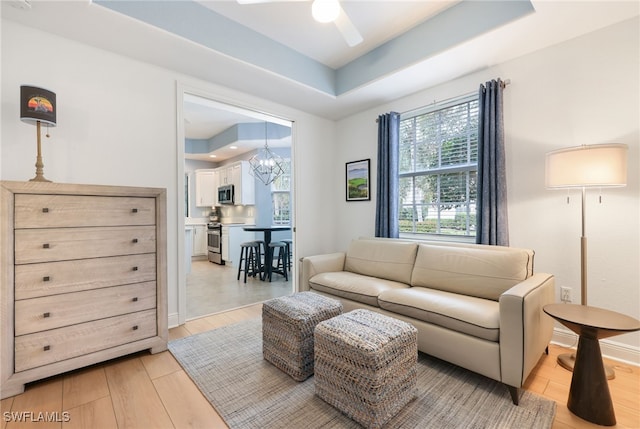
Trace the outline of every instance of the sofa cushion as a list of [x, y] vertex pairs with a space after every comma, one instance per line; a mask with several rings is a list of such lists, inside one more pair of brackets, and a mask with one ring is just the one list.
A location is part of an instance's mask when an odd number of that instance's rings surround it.
[[500, 316], [499, 303], [495, 301], [427, 288], [414, 287], [407, 289], [384, 290], [379, 297], [379, 306], [386, 310], [420, 320], [452, 330], [483, 339], [496, 342], [499, 340], [499, 326]]
[[507, 248], [494, 249], [489, 250], [484, 246], [476, 248], [472, 247], [449, 247], [420, 244], [411, 280], [411, 285], [430, 288], [497, 301], [502, 293], [528, 277], [528, 270], [530, 255], [525, 249]]
[[350, 244], [346, 254], [344, 271], [375, 277], [408, 284], [410, 283], [417, 250], [417, 243], [387, 241], [383, 240], [353, 240]]
[[378, 295], [385, 290], [396, 289], [407, 289], [410, 287], [406, 284], [373, 277], [366, 276], [344, 271], [339, 272], [327, 272], [318, 274], [309, 279], [309, 285], [311, 289], [359, 302], [378, 307]]

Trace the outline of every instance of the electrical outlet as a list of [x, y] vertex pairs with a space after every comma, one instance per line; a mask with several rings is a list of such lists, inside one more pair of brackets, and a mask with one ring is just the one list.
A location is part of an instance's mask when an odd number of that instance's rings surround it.
[[561, 296], [561, 301], [564, 302], [570, 302], [572, 301], [571, 296], [571, 288], [569, 287], [562, 287], [560, 288]]

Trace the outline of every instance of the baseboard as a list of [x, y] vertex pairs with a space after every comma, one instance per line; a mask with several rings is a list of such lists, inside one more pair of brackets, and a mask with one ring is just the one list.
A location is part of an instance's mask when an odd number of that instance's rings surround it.
[[[631, 346], [608, 339], [600, 340], [600, 346], [603, 357], [619, 361], [626, 364], [640, 367], [640, 348]], [[555, 328], [553, 334], [551, 342], [566, 347], [577, 348], [578, 336], [570, 331]]]
[[173, 328], [179, 326], [179, 320], [178, 313], [173, 313], [168, 316], [168, 328]]

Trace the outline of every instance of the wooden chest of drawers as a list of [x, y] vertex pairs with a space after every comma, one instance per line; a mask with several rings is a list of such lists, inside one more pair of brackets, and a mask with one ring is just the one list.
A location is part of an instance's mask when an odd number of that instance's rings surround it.
[[22, 393], [25, 383], [134, 352], [149, 349], [153, 354], [167, 349], [166, 255], [166, 194], [165, 189], [2, 181], [1, 185], [0, 228], [0, 325], [0, 398]]

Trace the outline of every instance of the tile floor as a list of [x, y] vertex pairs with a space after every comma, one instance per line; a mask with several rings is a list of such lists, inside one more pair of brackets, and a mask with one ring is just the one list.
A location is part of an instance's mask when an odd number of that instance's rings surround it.
[[257, 278], [247, 277], [247, 283], [243, 283], [243, 274], [237, 281], [237, 268], [224, 265], [218, 265], [205, 260], [192, 260], [191, 271], [187, 276], [187, 321], [196, 318], [264, 301], [276, 297], [287, 295], [293, 292], [293, 285], [292, 274], [289, 275], [289, 281], [285, 281], [283, 276], [274, 273], [271, 283], [262, 281]]

